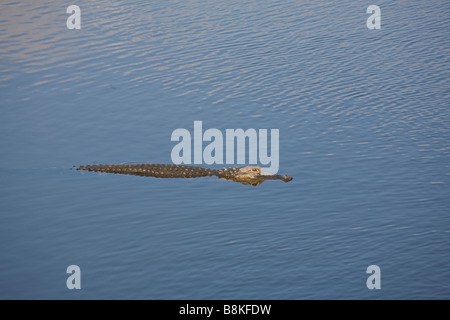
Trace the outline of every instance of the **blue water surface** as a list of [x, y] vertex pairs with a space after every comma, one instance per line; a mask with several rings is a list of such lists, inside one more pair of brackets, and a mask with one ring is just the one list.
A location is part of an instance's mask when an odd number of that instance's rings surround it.
[[[382, 30], [369, 30], [366, 25], [368, 4], [360, 1], [171, 0], [167, 1], [77, 0], [82, 19], [82, 30], [67, 30], [67, 4], [53, 0], [33, 1], [5, 0], [0, 6], [0, 299], [450, 299], [450, 114], [448, 1], [378, 1], [382, 16]], [[171, 163], [172, 132], [179, 127], [192, 131], [195, 120], [203, 121], [204, 129], [280, 129], [280, 173], [293, 175], [293, 182], [268, 181], [255, 188], [217, 179], [171, 180], [71, 171], [73, 165], [109, 163]], [[74, 264], [82, 269], [82, 290], [71, 291], [66, 288], [66, 268]], [[381, 267], [381, 290], [368, 290], [366, 268], [372, 264]]]

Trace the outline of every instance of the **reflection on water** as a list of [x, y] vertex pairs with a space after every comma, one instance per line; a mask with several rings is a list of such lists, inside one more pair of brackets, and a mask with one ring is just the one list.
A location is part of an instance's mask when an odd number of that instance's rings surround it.
[[[0, 218], [0, 298], [230, 298], [255, 299], [342, 298], [448, 298], [450, 228], [448, 186], [450, 182], [449, 50], [444, 13], [450, 10], [448, 1], [381, 1], [382, 29], [376, 32], [366, 29], [367, 6], [353, 1], [235, 1], [76, 1], [82, 12], [82, 30], [66, 29], [67, 5], [53, 0], [35, 2], [6, 0], [0, 3]], [[197, 119], [212, 128], [276, 128], [280, 130], [280, 170], [296, 177], [291, 183], [265, 183], [256, 188], [209, 179], [138, 179], [124, 175], [80, 175], [68, 169], [77, 163], [170, 163], [172, 130], [189, 127]], [[74, 263], [82, 268], [84, 289], [76, 297], [65, 289], [65, 269]], [[375, 294], [367, 290], [365, 269], [372, 264], [381, 266], [384, 289]]]

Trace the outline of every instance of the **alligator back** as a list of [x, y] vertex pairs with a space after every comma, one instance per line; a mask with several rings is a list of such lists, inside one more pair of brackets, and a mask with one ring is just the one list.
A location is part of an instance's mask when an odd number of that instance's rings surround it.
[[77, 170], [96, 172], [100, 172], [131, 175], [151, 177], [162, 178], [193, 178], [211, 176], [215, 175], [216, 171], [210, 169], [192, 166], [165, 164], [125, 164], [121, 165], [87, 165], [78, 167]]

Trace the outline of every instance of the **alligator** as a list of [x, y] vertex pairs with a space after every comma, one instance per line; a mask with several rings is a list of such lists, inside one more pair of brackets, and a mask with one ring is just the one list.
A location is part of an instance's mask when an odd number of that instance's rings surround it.
[[216, 170], [194, 166], [163, 164], [137, 164], [101, 165], [89, 165], [76, 167], [76, 170], [95, 172], [99, 172], [130, 175], [150, 177], [161, 178], [196, 178], [201, 177], [216, 176], [220, 179], [228, 180], [241, 183], [247, 185], [251, 185], [256, 186], [268, 180], [280, 180], [286, 182], [290, 182], [293, 178], [288, 175], [272, 175], [263, 171], [260, 166], [252, 166], [229, 168], [224, 168], [220, 170]]

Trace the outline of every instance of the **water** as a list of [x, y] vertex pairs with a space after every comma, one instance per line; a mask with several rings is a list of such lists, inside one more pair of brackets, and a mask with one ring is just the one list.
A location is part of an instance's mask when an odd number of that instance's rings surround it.
[[[82, 30], [66, 29], [66, 4], [51, 0], [35, 2], [6, 0], [0, 4], [0, 299], [120, 299], [450, 299], [450, 245], [449, 190], [450, 177], [449, 48], [447, 23], [450, 7], [447, 1], [378, 1], [382, 11], [382, 31], [368, 31], [366, 5], [353, 1], [151, 1], [76, 1], [82, 11]], [[73, 165], [123, 162], [171, 163], [171, 133], [179, 127], [192, 131], [195, 119], [203, 121], [204, 128], [280, 128], [280, 174], [291, 174], [295, 180], [287, 184], [275, 180], [255, 187], [209, 178], [193, 180], [166, 180], [116, 175], [84, 174], [70, 170]], [[74, 263], [82, 269], [82, 290], [74, 292], [66, 289], [66, 268]], [[382, 290], [367, 290], [367, 266], [374, 264], [381, 267]]]

